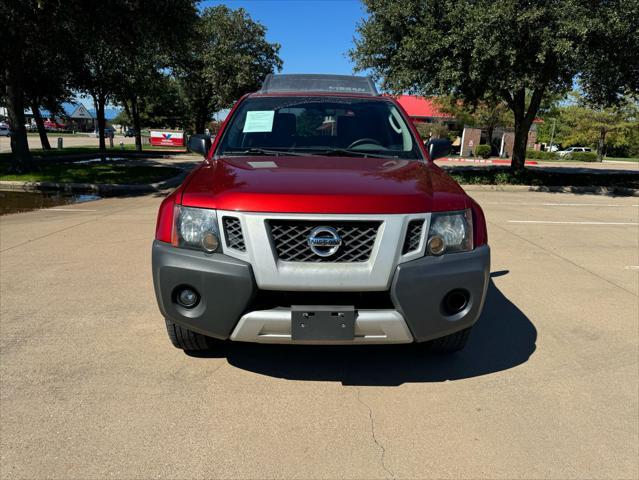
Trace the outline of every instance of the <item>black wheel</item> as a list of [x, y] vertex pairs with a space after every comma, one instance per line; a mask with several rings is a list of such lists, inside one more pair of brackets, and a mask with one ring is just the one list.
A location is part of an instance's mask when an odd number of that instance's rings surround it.
[[220, 344], [221, 341], [189, 330], [165, 318], [167, 332], [170, 340], [174, 347], [184, 350], [186, 352], [199, 352], [212, 349], [216, 344]]
[[444, 354], [454, 353], [463, 349], [468, 341], [472, 327], [468, 328], [443, 337], [433, 340], [429, 342], [429, 348], [432, 352]]

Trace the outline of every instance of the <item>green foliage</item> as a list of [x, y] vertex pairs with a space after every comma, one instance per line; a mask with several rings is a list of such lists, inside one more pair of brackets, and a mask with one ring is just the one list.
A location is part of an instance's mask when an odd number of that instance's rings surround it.
[[[189, 115], [178, 81], [172, 77], [167, 75], [157, 75], [154, 79], [147, 82], [147, 88], [136, 98], [138, 105], [139, 119], [141, 126], [149, 128], [185, 128], [189, 121]], [[131, 113], [130, 101], [122, 100], [122, 105], [127, 105], [112, 122], [130, 127], [134, 125]]]
[[490, 145], [482, 144], [483, 145], [478, 145], [475, 149], [475, 154], [480, 157], [486, 159], [490, 157], [492, 149]]
[[499, 167], [497, 168], [465, 169], [445, 169], [459, 184], [513, 185], [554, 186], [571, 186], [588, 187], [593, 186], [631, 188], [635, 189], [639, 188], [639, 177], [634, 173], [612, 174], [604, 175], [593, 173], [569, 173], [538, 169], [531, 169], [520, 172], [512, 172]]
[[602, 157], [606, 154], [613, 154], [621, 156], [635, 156], [639, 154], [639, 104], [634, 97], [624, 97], [617, 100], [618, 104], [604, 108], [593, 106], [590, 101], [577, 93], [572, 93], [570, 103], [556, 108], [551, 117], [545, 118], [544, 126], [538, 137], [541, 141], [549, 141], [553, 118], [555, 123], [554, 143], [559, 143], [565, 147], [574, 146], [588, 146], [597, 150], [598, 155]]
[[187, 46], [180, 64], [175, 72], [180, 82], [197, 133], [201, 133], [214, 112], [227, 108], [243, 94], [258, 89], [266, 75], [280, 69], [283, 63], [278, 56], [280, 45], [266, 41], [266, 28], [261, 24], [252, 20], [244, 9], [233, 10], [223, 5], [205, 8], [196, 23], [193, 37]]
[[583, 56], [579, 79], [580, 85], [589, 103], [598, 107], [603, 107], [617, 104], [625, 96], [637, 95], [639, 91], [639, 24], [639, 2], [635, 0], [608, 0], [595, 2], [596, 7], [587, 21], [590, 34], [586, 36], [582, 50], [593, 52], [592, 54]]
[[476, 103], [466, 103], [458, 100], [451, 96], [441, 96], [435, 98], [435, 101], [442, 112], [452, 115], [459, 124], [472, 127], [485, 128], [492, 131], [497, 127], [512, 127], [514, 124], [513, 116], [508, 106], [503, 102], [492, 99], [481, 100]]
[[441, 122], [435, 122], [433, 123], [415, 123], [415, 126], [419, 133], [423, 141], [427, 141], [431, 138], [450, 138], [450, 133], [449, 129], [447, 125]]
[[527, 150], [526, 153], [526, 159], [531, 159], [531, 160], [535, 159], [542, 160], [556, 160], [560, 158], [556, 152], [545, 151]]
[[[358, 69], [370, 71], [385, 90], [430, 95], [450, 95], [470, 105], [489, 100], [506, 103], [512, 112], [515, 132], [513, 168], [523, 168], [527, 132], [542, 105], [545, 96], [563, 94], [571, 88], [575, 77], [581, 73], [595, 71], [589, 66], [607, 61], [610, 45], [617, 44], [617, 34], [624, 33], [625, 64], [614, 69], [619, 75], [593, 75], [598, 81], [584, 82], [584, 89], [595, 88], [597, 83], [614, 91], [625, 88], [637, 91], [639, 38], [636, 33], [636, 19], [639, 12], [639, 2], [623, 2], [619, 0], [591, 3], [574, 0], [561, 0], [550, 2], [516, 2], [483, 0], [473, 1], [443, 0], [439, 1], [407, 0], [398, 1], [364, 0], [369, 15], [358, 26], [359, 35], [350, 54]], [[619, 28], [608, 28], [600, 15], [617, 23]], [[634, 71], [635, 78], [625, 74]]]
[[569, 160], [585, 162], [593, 162], [597, 160], [597, 154], [594, 152], [573, 152], [571, 153], [570, 153], [568, 158]]

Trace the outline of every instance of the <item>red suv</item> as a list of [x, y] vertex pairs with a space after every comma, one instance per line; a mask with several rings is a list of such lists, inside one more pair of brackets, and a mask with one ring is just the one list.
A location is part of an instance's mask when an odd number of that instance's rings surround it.
[[207, 157], [160, 206], [152, 258], [155, 293], [173, 345], [187, 351], [208, 349], [225, 340], [266, 343], [347, 344], [421, 343], [436, 351], [449, 352], [463, 348], [482, 308], [489, 279], [490, 254], [484, 216], [479, 205], [431, 160], [449, 153], [450, 141], [436, 140], [424, 146], [406, 113], [392, 97], [379, 95], [369, 78], [319, 75], [270, 75], [260, 91], [244, 96], [234, 107], [211, 146], [208, 136], [192, 136], [189, 147]]

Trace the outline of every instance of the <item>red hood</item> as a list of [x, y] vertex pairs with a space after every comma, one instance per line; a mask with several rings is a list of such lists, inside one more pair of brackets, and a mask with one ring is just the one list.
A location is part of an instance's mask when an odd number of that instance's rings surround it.
[[306, 157], [246, 156], [242, 157], [230, 157], [205, 163], [193, 173], [183, 191], [182, 204], [188, 206], [244, 211], [290, 213], [336, 213], [385, 214], [456, 210], [467, 208], [470, 202], [461, 188], [437, 166], [417, 161], [380, 159], [375, 158], [310, 156]]

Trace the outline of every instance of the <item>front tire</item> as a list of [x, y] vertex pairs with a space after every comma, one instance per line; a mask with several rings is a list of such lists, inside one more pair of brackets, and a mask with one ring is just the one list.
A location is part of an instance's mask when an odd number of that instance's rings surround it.
[[170, 340], [174, 347], [184, 350], [186, 352], [200, 352], [210, 350], [217, 344], [222, 343], [218, 340], [189, 330], [165, 318], [167, 332]]
[[465, 329], [443, 337], [435, 339], [429, 342], [429, 347], [430, 351], [440, 354], [451, 354], [462, 350], [465, 346], [469, 338], [472, 327], [470, 327]]

